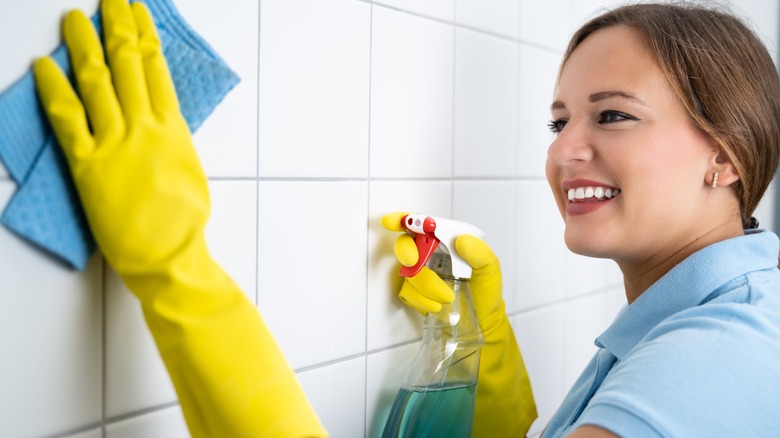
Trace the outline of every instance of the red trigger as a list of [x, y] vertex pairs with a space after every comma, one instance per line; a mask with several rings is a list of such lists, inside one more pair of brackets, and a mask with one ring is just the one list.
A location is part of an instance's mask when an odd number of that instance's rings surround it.
[[439, 244], [439, 240], [435, 237], [431, 235], [421, 234], [416, 234], [415, 241], [419, 256], [418, 263], [411, 267], [403, 266], [402, 267], [399, 273], [402, 276], [407, 277], [411, 277], [417, 274], [427, 262], [432, 254]]

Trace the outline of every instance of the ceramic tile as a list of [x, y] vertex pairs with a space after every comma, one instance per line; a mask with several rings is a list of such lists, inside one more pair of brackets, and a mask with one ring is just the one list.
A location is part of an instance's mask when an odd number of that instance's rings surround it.
[[312, 405], [330, 436], [335, 437], [362, 437], [365, 426], [366, 378], [366, 357], [357, 358], [302, 372], [297, 375]]
[[[455, 15], [455, 0], [373, 0], [374, 5], [384, 5], [424, 16], [449, 22], [453, 22]], [[374, 8], [375, 12], [382, 8]]]
[[560, 53], [564, 50], [569, 38], [573, 32], [571, 28], [570, 9], [576, 6], [576, 0], [551, 0], [542, 2], [535, 0], [520, 0], [520, 14], [519, 35], [521, 40]]
[[62, 18], [67, 11], [75, 8], [82, 9], [85, 13], [90, 14], [97, 10], [98, 0], [59, 0], [55, 2], [47, 0], [30, 0], [22, 2], [7, 1], [3, 3], [3, 12], [0, 16], [0, 27], [6, 35], [15, 37], [0, 39], [0, 51], [3, 55], [3, 66], [0, 70], [0, 90], [3, 90], [21, 77], [29, 70], [32, 63], [36, 58], [49, 54], [58, 46], [62, 37], [61, 26]]
[[105, 427], [105, 438], [135, 438], [139, 437], [152, 438], [190, 438], [180, 407], [174, 406], [149, 413], [110, 424]]
[[564, 224], [546, 180], [518, 181], [518, 223], [523, 225], [518, 227], [517, 240], [516, 275], [515, 304], [517, 309], [528, 309], [558, 301], [564, 297], [565, 278], [570, 274], [564, 270], [564, 262], [569, 252], [563, 241]]
[[514, 182], [504, 181], [455, 181], [454, 186], [453, 218], [475, 225], [486, 234], [485, 240], [499, 259], [502, 277], [503, 293], [506, 304], [507, 312], [511, 312], [515, 309], [516, 269], [516, 235], [518, 231], [516, 186]]
[[[0, 290], [0, 343], [5, 353], [0, 363], [0, 423], [3, 436], [39, 436], [52, 434], [64, 430], [71, 430], [100, 421], [102, 388], [100, 377], [102, 373], [102, 298], [101, 294], [102, 260], [96, 255], [90, 259], [84, 272], [74, 272], [10, 232], [5, 227], [0, 227], [0, 276], [3, 286]], [[5, 206], [15, 189], [15, 183], [0, 180], [0, 210]]]
[[339, 0], [272, 0], [261, 2], [259, 102], [259, 172], [261, 176], [308, 177], [363, 177], [367, 175], [370, 42], [370, 5], [363, 2]]
[[366, 412], [367, 419], [365, 437], [380, 437], [399, 389], [406, 381], [408, 370], [421, 344], [420, 341], [368, 355], [367, 359]]
[[256, 162], [257, 146], [257, 112], [258, 2], [246, 1], [232, 1], [227, 3], [200, 1], [175, 2], [180, 13], [193, 29], [205, 39], [241, 80], [216, 108], [195, 134], [193, 138], [207, 174], [211, 176], [255, 176], [257, 172]]
[[532, 425], [529, 435], [540, 433], [558, 408], [568, 388], [564, 386], [562, 380], [564, 365], [568, 355], [564, 348], [564, 341], [569, 331], [564, 325], [563, 314], [558, 306], [553, 306], [534, 310], [521, 314], [510, 319], [516, 337], [530, 378], [538, 413], [538, 418]]
[[62, 438], [103, 438], [103, 433], [102, 428], [96, 428], [90, 430], [71, 434], [63, 435]]
[[366, 236], [367, 182], [261, 182], [259, 192], [259, 240], [261, 247], [258, 264], [258, 307], [293, 367], [298, 368], [363, 352], [365, 348], [366, 306]]
[[369, 351], [390, 346], [420, 338], [423, 319], [417, 311], [403, 304], [397, 297], [403, 281], [398, 272], [400, 265], [394, 255], [393, 248], [399, 233], [389, 232], [382, 227], [381, 218], [386, 214], [399, 211], [414, 212], [444, 217], [452, 217], [452, 187], [450, 182], [434, 181], [384, 181], [371, 183], [369, 200], [368, 245], [367, 329], [367, 343]]
[[515, 39], [519, 37], [520, 0], [456, 0], [456, 20], [458, 24], [467, 26]]
[[252, 302], [256, 302], [256, 296], [257, 200], [257, 183], [253, 181], [210, 181], [211, 208], [211, 215], [205, 231], [208, 245], [212, 256], [231, 276], [235, 280]]
[[452, 173], [453, 89], [454, 27], [384, 8], [374, 8], [372, 16], [370, 171], [371, 177], [449, 177]]
[[109, 270], [107, 277], [106, 292], [106, 333], [105, 354], [106, 372], [105, 377], [106, 385], [105, 416], [112, 417], [127, 414], [150, 407], [172, 402], [176, 400], [176, 395], [168, 374], [144, 319], [139, 302], [114, 271]]
[[774, 179], [770, 184], [752, 216], [758, 220], [761, 228], [778, 229], [776, 223], [775, 206], [778, 198], [777, 185]]
[[455, 82], [454, 176], [514, 176], [516, 172], [518, 144], [517, 120], [518, 108], [517, 92], [518, 86], [518, 43], [464, 29], [458, 29], [456, 33]]
[[563, 264], [563, 269], [566, 274], [564, 284], [564, 295], [567, 297], [572, 297], [603, 289], [614, 284], [614, 261], [606, 259], [599, 259], [580, 255], [567, 251], [564, 257]]
[[604, 332], [614, 319], [617, 312], [617, 307], [614, 302], [615, 293], [609, 289], [599, 293], [568, 301], [560, 307], [565, 323], [564, 351], [568, 354], [563, 366], [563, 384], [568, 388], [574, 383], [598, 349], [594, 343], [595, 339]]
[[550, 111], [560, 56], [541, 49], [521, 44], [520, 51], [519, 119], [518, 176], [545, 178], [545, 166], [547, 155], [547, 149], [554, 138], [548, 127], [551, 118]]

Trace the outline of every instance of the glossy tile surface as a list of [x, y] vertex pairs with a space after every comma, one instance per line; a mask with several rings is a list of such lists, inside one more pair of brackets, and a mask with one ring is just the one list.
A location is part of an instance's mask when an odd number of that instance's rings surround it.
[[518, 102], [517, 98], [518, 78], [518, 45], [513, 42], [465, 29], [458, 29], [456, 33], [454, 143], [454, 173], [456, 177], [495, 176], [513, 177], [516, 172], [516, 155], [518, 151]]
[[454, 31], [452, 27], [438, 22], [384, 8], [374, 8], [372, 14], [370, 177], [448, 177], [452, 174], [453, 84]]
[[181, 410], [178, 406], [175, 406], [155, 411], [107, 425], [105, 428], [105, 438], [135, 438], [139, 437], [158, 438], [186, 438], [190, 437]]
[[294, 368], [298, 368], [362, 352], [365, 348], [366, 248], [367, 182], [261, 182], [259, 190], [259, 220], [258, 231], [261, 248], [258, 265], [258, 307]]
[[264, 176], [303, 177], [365, 177], [367, 173], [371, 13], [369, 5], [362, 2], [338, 0], [273, 0], [261, 2], [259, 104], [259, 175]]
[[360, 357], [299, 373], [298, 377], [313, 407], [330, 436], [361, 436], [365, 426], [366, 358]]
[[[102, 356], [102, 261], [99, 255], [93, 255], [83, 273], [73, 271], [54, 260], [6, 229], [0, 227], [0, 277], [3, 285], [0, 289], [0, 344], [3, 354], [0, 366], [0, 436], [40, 436], [73, 429], [94, 423], [101, 419], [102, 386], [100, 377], [103, 371]], [[15, 184], [9, 181], [0, 181], [0, 209], [6, 204], [15, 189]]]

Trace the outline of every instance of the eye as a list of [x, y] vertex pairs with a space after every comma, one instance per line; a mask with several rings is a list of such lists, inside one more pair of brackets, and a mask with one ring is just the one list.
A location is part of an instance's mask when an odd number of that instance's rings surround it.
[[599, 124], [603, 124], [614, 123], [624, 121], [635, 121], [640, 119], [625, 113], [617, 111], [608, 110], [603, 112], [599, 114], [598, 121]]
[[567, 121], [563, 119], [559, 119], [557, 120], [553, 120], [548, 123], [548, 128], [549, 126], [550, 131], [556, 134], [560, 133], [564, 128], [567, 122]]

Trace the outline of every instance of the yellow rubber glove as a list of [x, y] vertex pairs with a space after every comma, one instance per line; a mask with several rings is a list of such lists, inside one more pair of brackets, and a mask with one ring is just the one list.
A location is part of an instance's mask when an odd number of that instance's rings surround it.
[[79, 11], [70, 12], [64, 20], [64, 33], [80, 94], [80, 98], [53, 60], [44, 57], [35, 63], [34, 70], [41, 101], [67, 159], [91, 228], [106, 259], [141, 302], [145, 317], [176, 390], [190, 431], [193, 437], [312, 437], [327, 436], [295, 376], [253, 304], [208, 253], [203, 233], [210, 207], [207, 182], [178, 103], [152, 18], [141, 2], [130, 5], [124, 0], [103, 0], [102, 15], [108, 66], [98, 37], [89, 19]]
[[[502, 278], [498, 259], [486, 243], [479, 238], [469, 235], [462, 235], [457, 238], [455, 245], [457, 253], [473, 268], [470, 284], [477, 316], [486, 343], [481, 352], [472, 436], [477, 438], [490, 437], [521, 437], [525, 435], [538, 415], [528, 375], [512, 329], [509, 323], [502, 294]], [[444, 282], [426, 266], [414, 277], [404, 279], [399, 296], [402, 301], [421, 312], [439, 312], [442, 302], [453, 302], [454, 294]], [[404, 266], [414, 266], [418, 260], [417, 248], [412, 237], [404, 232], [395, 242], [395, 255]], [[382, 220], [383, 227], [391, 231], [404, 231], [400, 220], [408, 213], [398, 212], [385, 215]]]

